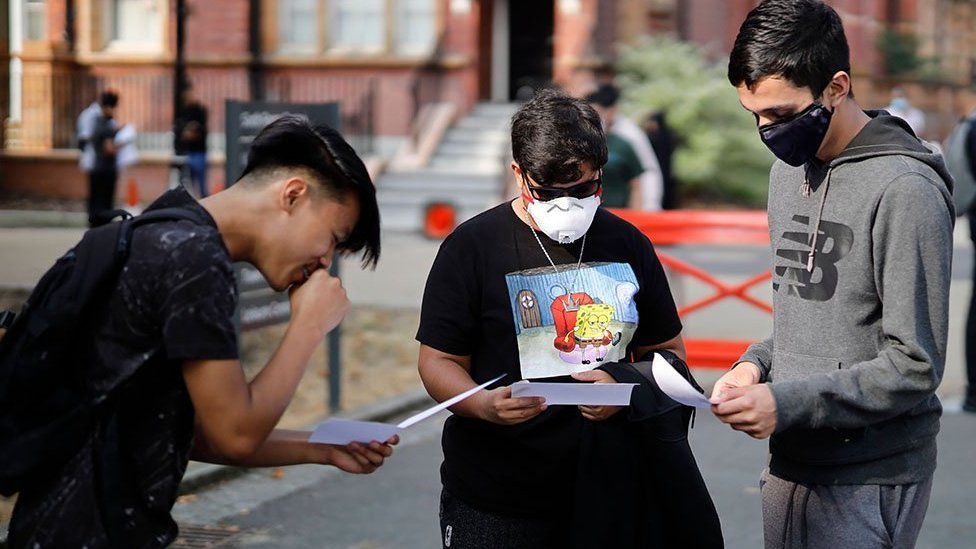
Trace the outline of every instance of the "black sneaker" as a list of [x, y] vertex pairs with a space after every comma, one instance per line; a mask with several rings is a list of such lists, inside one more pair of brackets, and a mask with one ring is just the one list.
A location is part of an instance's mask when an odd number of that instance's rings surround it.
[[976, 414], [976, 398], [967, 398], [962, 405], [962, 409], [964, 412]]

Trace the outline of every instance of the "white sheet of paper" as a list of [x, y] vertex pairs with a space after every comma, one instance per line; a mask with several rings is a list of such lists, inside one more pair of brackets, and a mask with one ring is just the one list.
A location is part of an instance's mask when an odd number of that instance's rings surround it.
[[508, 374], [503, 374], [493, 379], [430, 408], [419, 413], [401, 422], [398, 427], [402, 429], [407, 428], [469, 397], [481, 390], [501, 379]]
[[398, 433], [400, 429], [397, 426], [383, 423], [351, 420], [339, 418], [331, 418], [317, 426], [309, 440], [313, 443], [343, 445], [347, 445], [353, 442], [369, 443], [373, 441], [384, 442]]
[[568, 383], [520, 382], [512, 385], [512, 397], [544, 397], [548, 405], [629, 406], [632, 391], [635, 384], [611, 383]]
[[347, 445], [353, 442], [369, 443], [373, 441], [384, 442], [401, 431], [469, 397], [505, 376], [504, 374], [443, 402], [414, 415], [397, 425], [383, 423], [335, 418], [331, 418], [318, 425], [308, 440], [313, 443], [343, 445]]
[[652, 374], [660, 389], [672, 399], [684, 405], [702, 408], [711, 406], [709, 399], [699, 392], [666, 361], [660, 354], [655, 354], [652, 364]]

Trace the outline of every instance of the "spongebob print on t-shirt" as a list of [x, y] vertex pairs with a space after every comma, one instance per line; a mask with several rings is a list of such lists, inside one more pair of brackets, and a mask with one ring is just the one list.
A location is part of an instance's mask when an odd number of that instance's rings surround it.
[[519, 271], [505, 276], [516, 329], [522, 378], [527, 379], [559, 376], [592, 369], [603, 363], [621, 360], [636, 330], [639, 320], [634, 298], [639, 289], [634, 271], [628, 263], [600, 263], [581, 264], [578, 272], [575, 264], [558, 266], [555, 272], [551, 266]]

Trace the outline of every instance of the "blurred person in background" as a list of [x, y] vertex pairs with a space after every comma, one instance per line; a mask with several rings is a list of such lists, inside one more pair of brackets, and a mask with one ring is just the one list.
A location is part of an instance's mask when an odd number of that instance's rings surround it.
[[909, 100], [904, 89], [899, 87], [892, 88], [890, 104], [885, 109], [890, 114], [906, 121], [917, 137], [921, 138], [925, 132], [926, 124], [925, 115], [923, 111], [913, 106]]
[[114, 116], [119, 100], [119, 95], [111, 90], [102, 93], [99, 99], [100, 112], [92, 121], [90, 134], [86, 135], [86, 148], [91, 147], [92, 163], [89, 173], [88, 220], [91, 227], [96, 226], [107, 220], [100, 219], [100, 214], [113, 210], [118, 176], [116, 136], [120, 128]]
[[[976, 248], [976, 108], [970, 114], [959, 122], [946, 142], [945, 157], [947, 165], [955, 181], [953, 196], [957, 215], [967, 217], [971, 242]], [[976, 266], [974, 266], [973, 277], [974, 282], [971, 291], [965, 331], [965, 350], [967, 374], [967, 388], [962, 408], [965, 412], [976, 413]]]
[[189, 82], [183, 93], [182, 109], [177, 121], [177, 130], [179, 137], [177, 154], [186, 156], [191, 181], [201, 198], [208, 196], [207, 173], [208, 111], [196, 97]]
[[604, 182], [605, 188], [604, 205], [608, 207], [623, 207], [649, 211], [660, 211], [663, 192], [663, 180], [660, 166], [646, 134], [635, 122], [619, 113], [618, 106], [620, 91], [614, 84], [601, 84], [596, 90], [587, 95], [587, 100], [599, 114], [607, 133], [609, 156], [607, 164], [604, 168]]
[[656, 111], [647, 116], [644, 121], [643, 128], [650, 142], [661, 169], [663, 190], [661, 207], [665, 210], [677, 209], [679, 205], [679, 198], [677, 188], [677, 181], [673, 178], [672, 167], [672, 162], [676, 144], [676, 135], [667, 123], [665, 111]]

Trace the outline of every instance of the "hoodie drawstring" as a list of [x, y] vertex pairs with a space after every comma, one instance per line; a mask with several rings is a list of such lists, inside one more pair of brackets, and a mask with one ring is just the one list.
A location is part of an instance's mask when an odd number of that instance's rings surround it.
[[825, 202], [829, 189], [829, 185], [832, 172], [832, 168], [827, 171], [824, 187], [824, 192], [821, 198], [815, 225], [813, 227], [813, 232], [810, 245], [811, 249], [809, 254], [806, 268], [809, 273], [813, 273], [815, 254], [816, 256], [816, 245], [817, 245]]

